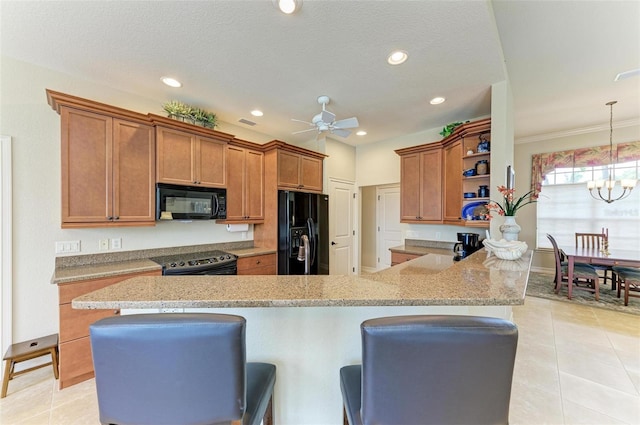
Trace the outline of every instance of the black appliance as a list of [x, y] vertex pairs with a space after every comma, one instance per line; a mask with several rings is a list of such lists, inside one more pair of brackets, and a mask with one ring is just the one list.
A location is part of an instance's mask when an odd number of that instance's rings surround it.
[[151, 258], [151, 260], [161, 265], [163, 275], [237, 275], [237, 256], [221, 251], [204, 252], [187, 254], [180, 254]]
[[158, 183], [156, 189], [156, 219], [181, 219], [185, 220], [196, 219], [226, 219], [226, 189], [172, 185], [162, 183]]
[[[300, 275], [305, 274], [305, 263], [308, 268], [308, 275], [329, 274], [328, 195], [289, 191], [278, 191], [278, 275]], [[308, 239], [308, 249], [304, 249], [304, 234]]]
[[455, 244], [453, 250], [456, 255], [454, 257], [454, 261], [458, 261], [465, 258], [480, 249], [479, 235], [475, 233], [457, 233], [458, 243]]

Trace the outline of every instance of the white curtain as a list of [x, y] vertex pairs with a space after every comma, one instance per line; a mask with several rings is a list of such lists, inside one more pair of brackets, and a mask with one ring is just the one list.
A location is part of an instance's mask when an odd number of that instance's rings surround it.
[[[575, 232], [588, 233], [599, 233], [603, 227], [609, 230], [609, 249], [626, 249], [640, 252], [640, 186], [635, 188], [629, 197], [609, 204], [592, 198], [584, 183], [578, 184], [567, 184], [543, 185], [537, 204], [537, 245], [541, 248], [552, 248], [546, 234], [550, 234], [555, 238], [559, 245], [575, 245]], [[612, 196], [621, 193], [620, 182], [612, 192]]]

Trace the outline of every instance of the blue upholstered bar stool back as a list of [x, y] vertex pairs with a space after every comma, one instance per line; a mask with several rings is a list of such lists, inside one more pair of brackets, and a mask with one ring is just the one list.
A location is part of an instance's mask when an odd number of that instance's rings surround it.
[[349, 424], [406, 425], [423, 424], [508, 424], [509, 404], [518, 333], [515, 324], [504, 320], [484, 317], [436, 315], [432, 316], [404, 316], [373, 319], [362, 322], [362, 365], [343, 367], [340, 372], [345, 418]]
[[263, 363], [245, 363], [245, 319], [239, 316], [212, 314], [147, 314], [116, 316], [100, 320], [90, 326], [90, 333], [101, 424], [125, 425], [142, 424], [165, 425], [215, 424], [220, 423], [259, 424], [266, 411], [271, 408], [271, 398], [275, 381], [275, 366]]

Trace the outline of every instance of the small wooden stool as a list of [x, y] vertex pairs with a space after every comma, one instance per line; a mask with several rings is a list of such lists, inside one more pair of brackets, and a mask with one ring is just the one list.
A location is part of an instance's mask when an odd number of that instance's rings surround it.
[[[0, 398], [6, 397], [9, 380], [17, 376], [52, 364], [55, 378], [59, 379], [58, 366], [58, 334], [53, 334], [47, 336], [19, 343], [13, 344], [9, 347], [3, 359], [6, 361], [1, 394]], [[47, 363], [29, 368], [18, 372], [14, 372], [14, 368], [17, 363], [36, 358], [47, 354], [51, 354], [52, 361]]]

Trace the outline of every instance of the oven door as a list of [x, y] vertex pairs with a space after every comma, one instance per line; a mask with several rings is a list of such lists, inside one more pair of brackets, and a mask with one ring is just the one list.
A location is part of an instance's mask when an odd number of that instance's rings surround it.
[[175, 270], [163, 270], [163, 275], [171, 276], [182, 275], [237, 275], [237, 263], [235, 262], [233, 263], [229, 263], [222, 266], [213, 266], [207, 265], [198, 267], [198, 266], [191, 267], [187, 269]]

